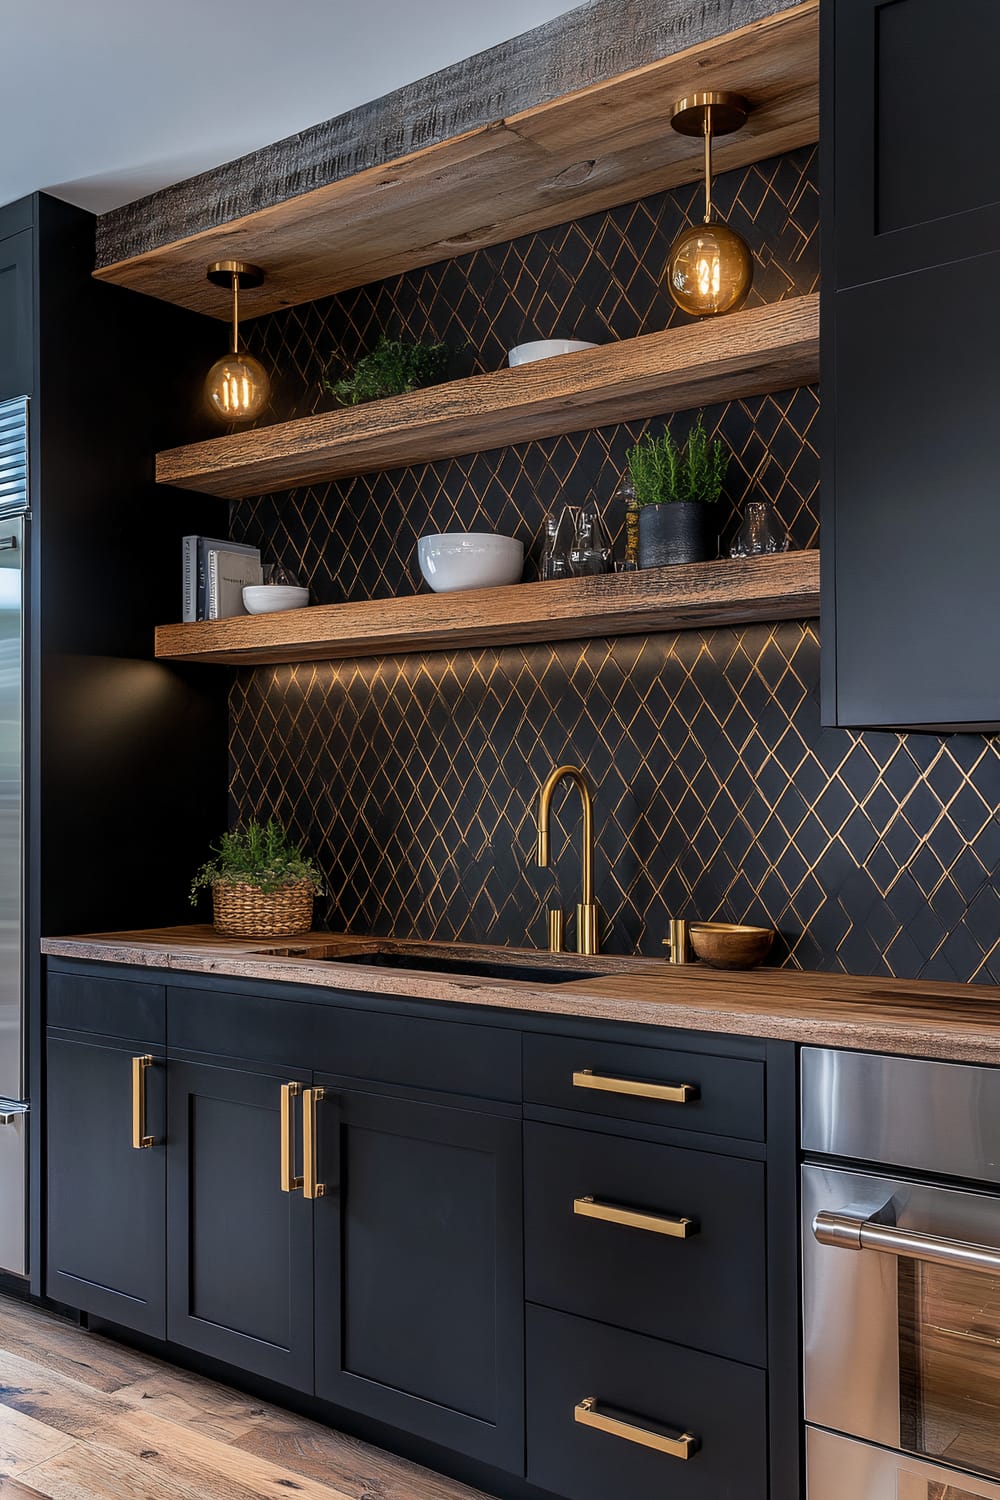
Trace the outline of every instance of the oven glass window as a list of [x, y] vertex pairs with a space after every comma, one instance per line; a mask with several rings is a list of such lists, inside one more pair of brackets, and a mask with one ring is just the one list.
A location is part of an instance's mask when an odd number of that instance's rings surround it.
[[[1000, 1476], [1000, 1276], [945, 1267], [903, 1258], [898, 1263], [901, 1440], [903, 1447], [961, 1467]], [[968, 1491], [931, 1483], [926, 1500], [965, 1500]]]

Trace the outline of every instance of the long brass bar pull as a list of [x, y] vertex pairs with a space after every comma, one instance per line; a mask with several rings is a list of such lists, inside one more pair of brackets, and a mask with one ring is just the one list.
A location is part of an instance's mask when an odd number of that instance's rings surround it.
[[152, 1065], [154, 1060], [151, 1054], [132, 1057], [132, 1148], [138, 1150], [151, 1148], [155, 1143], [154, 1137], [146, 1134], [146, 1098], [145, 1077], [147, 1069]]
[[302, 1086], [297, 1081], [281, 1085], [280, 1114], [281, 1144], [280, 1149], [280, 1184], [282, 1192], [288, 1194], [303, 1187], [303, 1177], [295, 1175], [295, 1150], [293, 1120], [293, 1100], [302, 1093]]
[[574, 1412], [575, 1421], [581, 1424], [682, 1460], [689, 1460], [700, 1446], [698, 1438], [689, 1432], [678, 1434], [658, 1424], [644, 1420], [640, 1423], [629, 1414], [610, 1407], [599, 1407], [595, 1397], [587, 1397], [576, 1405]]
[[688, 1083], [662, 1084], [600, 1074], [591, 1069], [573, 1071], [572, 1080], [573, 1086], [612, 1093], [683, 1104], [699, 1098], [698, 1086]]
[[965, 1271], [984, 1272], [995, 1275], [1000, 1271], [1000, 1246], [964, 1241], [884, 1224], [848, 1213], [837, 1213], [823, 1210], [813, 1220], [813, 1232], [818, 1242], [829, 1246], [854, 1250], [868, 1250]]
[[317, 1106], [325, 1097], [325, 1089], [318, 1087], [305, 1089], [303, 1104], [303, 1148], [304, 1196], [308, 1199], [315, 1199], [326, 1195], [326, 1185], [318, 1181], [318, 1151]]
[[695, 1219], [634, 1210], [598, 1200], [589, 1195], [573, 1199], [573, 1214], [647, 1231], [674, 1238], [685, 1239], [697, 1233], [699, 1225]]

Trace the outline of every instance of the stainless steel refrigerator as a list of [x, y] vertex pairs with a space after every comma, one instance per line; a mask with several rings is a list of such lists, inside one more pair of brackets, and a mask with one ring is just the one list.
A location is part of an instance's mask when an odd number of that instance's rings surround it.
[[0, 1270], [23, 1276], [27, 1271], [26, 1240], [28, 1091], [26, 1073], [26, 1052], [24, 884], [25, 824], [24, 750], [25, 688], [23, 581], [27, 575], [25, 554], [29, 533], [28, 494], [27, 399], [0, 403]]

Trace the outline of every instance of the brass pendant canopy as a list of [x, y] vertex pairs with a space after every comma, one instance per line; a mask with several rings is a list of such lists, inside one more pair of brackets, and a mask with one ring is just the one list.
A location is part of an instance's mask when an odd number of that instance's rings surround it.
[[206, 276], [214, 284], [232, 288], [232, 335], [230, 352], [211, 367], [205, 382], [205, 399], [211, 413], [225, 421], [242, 421], [254, 419], [266, 406], [270, 389], [268, 375], [259, 360], [239, 348], [239, 289], [259, 286], [265, 278], [265, 272], [256, 265], [236, 260], [222, 260], [209, 265]]
[[676, 102], [671, 111], [671, 126], [681, 134], [702, 137], [705, 143], [705, 211], [703, 224], [685, 227], [676, 237], [669, 252], [667, 267], [668, 288], [675, 303], [685, 312], [695, 316], [716, 315], [737, 310], [745, 300], [752, 282], [753, 266], [752, 254], [741, 236], [724, 224], [712, 221], [712, 141], [716, 136], [731, 133], [743, 126], [750, 106], [740, 95], [718, 91], [702, 91]]

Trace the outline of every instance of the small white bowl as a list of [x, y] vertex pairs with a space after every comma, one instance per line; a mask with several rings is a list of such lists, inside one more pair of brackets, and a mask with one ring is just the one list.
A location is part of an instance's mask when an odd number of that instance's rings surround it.
[[520, 582], [524, 563], [524, 546], [520, 540], [491, 533], [428, 534], [418, 540], [418, 559], [422, 575], [433, 591], [441, 593], [462, 590], [508, 585]]
[[594, 343], [585, 341], [558, 339], [550, 339], [524, 343], [514, 347], [508, 351], [508, 360], [511, 368], [539, 360], [596, 347]]
[[244, 607], [251, 614], [257, 614], [289, 610], [305, 606], [309, 604], [309, 592], [308, 588], [285, 585], [263, 585], [244, 586], [242, 593]]

